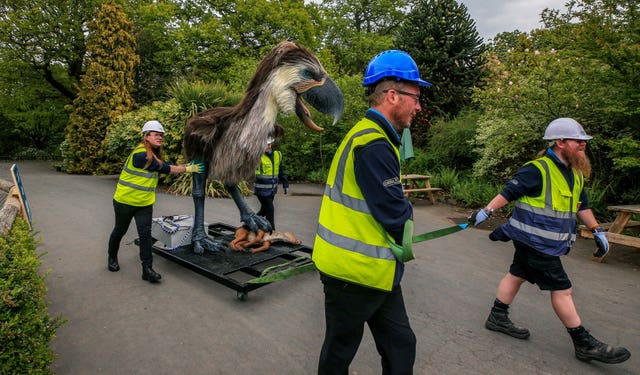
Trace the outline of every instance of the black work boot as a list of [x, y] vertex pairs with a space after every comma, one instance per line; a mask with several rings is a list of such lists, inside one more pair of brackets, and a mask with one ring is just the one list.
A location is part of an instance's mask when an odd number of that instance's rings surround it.
[[504, 333], [513, 337], [520, 339], [528, 339], [530, 335], [529, 330], [525, 328], [515, 326], [508, 316], [508, 310], [504, 310], [493, 307], [489, 316], [485, 324], [485, 327], [490, 330]]
[[113, 256], [109, 255], [108, 258], [108, 270], [112, 272], [116, 272], [120, 270], [120, 267], [118, 261], [117, 256]]
[[630, 358], [630, 353], [625, 347], [616, 347], [600, 342], [592, 336], [586, 330], [575, 338], [573, 338], [576, 359], [577, 358], [582, 361], [587, 361], [596, 360], [604, 363], [613, 364], [623, 362]]
[[143, 265], [143, 268], [142, 279], [150, 282], [153, 283], [157, 282], [162, 278], [160, 274], [154, 271], [151, 266], [149, 266]]

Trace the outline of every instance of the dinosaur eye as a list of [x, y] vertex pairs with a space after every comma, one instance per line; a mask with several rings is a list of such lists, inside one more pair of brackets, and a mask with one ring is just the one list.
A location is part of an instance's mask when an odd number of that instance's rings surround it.
[[308, 79], [315, 79], [314, 75], [311, 71], [307, 70], [303, 70], [302, 73], [303, 78]]

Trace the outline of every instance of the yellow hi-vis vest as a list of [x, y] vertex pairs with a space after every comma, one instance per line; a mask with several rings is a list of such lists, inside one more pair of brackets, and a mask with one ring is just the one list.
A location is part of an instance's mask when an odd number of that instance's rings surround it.
[[154, 204], [155, 200], [155, 192], [158, 181], [158, 172], [150, 172], [144, 169], [135, 167], [133, 164], [134, 155], [142, 152], [146, 153], [145, 146], [141, 144], [136, 147], [128, 158], [120, 175], [120, 176], [113, 199], [120, 203], [127, 204], [133, 206], [141, 207]]
[[278, 176], [279, 172], [280, 163], [282, 156], [281, 151], [273, 151], [273, 164], [268, 154], [263, 154], [261, 158], [261, 163], [256, 170], [255, 173], [256, 176], [262, 176], [270, 178], [274, 176]]
[[389, 139], [383, 129], [373, 121], [364, 118], [353, 127], [345, 137], [335, 154], [329, 173], [320, 211], [312, 258], [319, 271], [335, 278], [373, 288], [389, 291], [393, 288], [397, 262], [388, 242], [389, 236], [380, 223], [375, 220], [356, 181], [354, 170], [354, 150], [375, 140], [386, 139], [393, 148], [399, 163], [400, 156], [398, 149]]
[[568, 185], [567, 181], [562, 173], [553, 160], [546, 156], [527, 163], [537, 167], [540, 171], [542, 178], [542, 191], [539, 197], [524, 196], [516, 201], [512, 215], [505, 229], [510, 238], [527, 244], [538, 251], [549, 255], [558, 256], [564, 255], [576, 240], [576, 214], [580, 204], [579, 198], [584, 185], [584, 177], [574, 169], [573, 172], [574, 182], [572, 190]]

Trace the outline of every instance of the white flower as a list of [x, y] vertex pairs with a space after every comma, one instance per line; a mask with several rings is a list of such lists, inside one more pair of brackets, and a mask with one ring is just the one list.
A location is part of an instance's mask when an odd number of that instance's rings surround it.
[[540, 55], [540, 53], [537, 49], [536, 51], [535, 49], [534, 54], [536, 56]]
[[556, 54], [557, 51], [553, 48], [550, 50], [551, 55], [552, 54]]

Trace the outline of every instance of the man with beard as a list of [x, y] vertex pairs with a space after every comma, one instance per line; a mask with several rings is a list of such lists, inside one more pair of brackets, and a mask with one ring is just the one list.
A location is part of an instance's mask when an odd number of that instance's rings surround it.
[[509, 271], [499, 283], [494, 304], [485, 325], [487, 329], [503, 333], [519, 339], [528, 339], [529, 331], [525, 328], [515, 326], [508, 316], [508, 309], [525, 280], [538, 285], [540, 290], [550, 290], [552, 307], [572, 338], [576, 357], [583, 361], [597, 360], [606, 363], [621, 363], [631, 356], [627, 348], [610, 346], [597, 340], [583, 327], [572, 298], [572, 286], [559, 257], [568, 253], [576, 238], [576, 216], [593, 232], [597, 247], [594, 257], [602, 257], [609, 251], [609, 245], [604, 230], [600, 227], [589, 206], [584, 188], [584, 177], [589, 177], [591, 170], [589, 159], [585, 154], [586, 142], [592, 139], [578, 122], [570, 118], [558, 118], [547, 126], [543, 139], [549, 141], [549, 148], [541, 152], [538, 159], [527, 163], [518, 170], [502, 191], [484, 208], [473, 213], [469, 218], [476, 226], [510, 201], [516, 201], [511, 219], [490, 234], [490, 240], [514, 241], [515, 253]]

